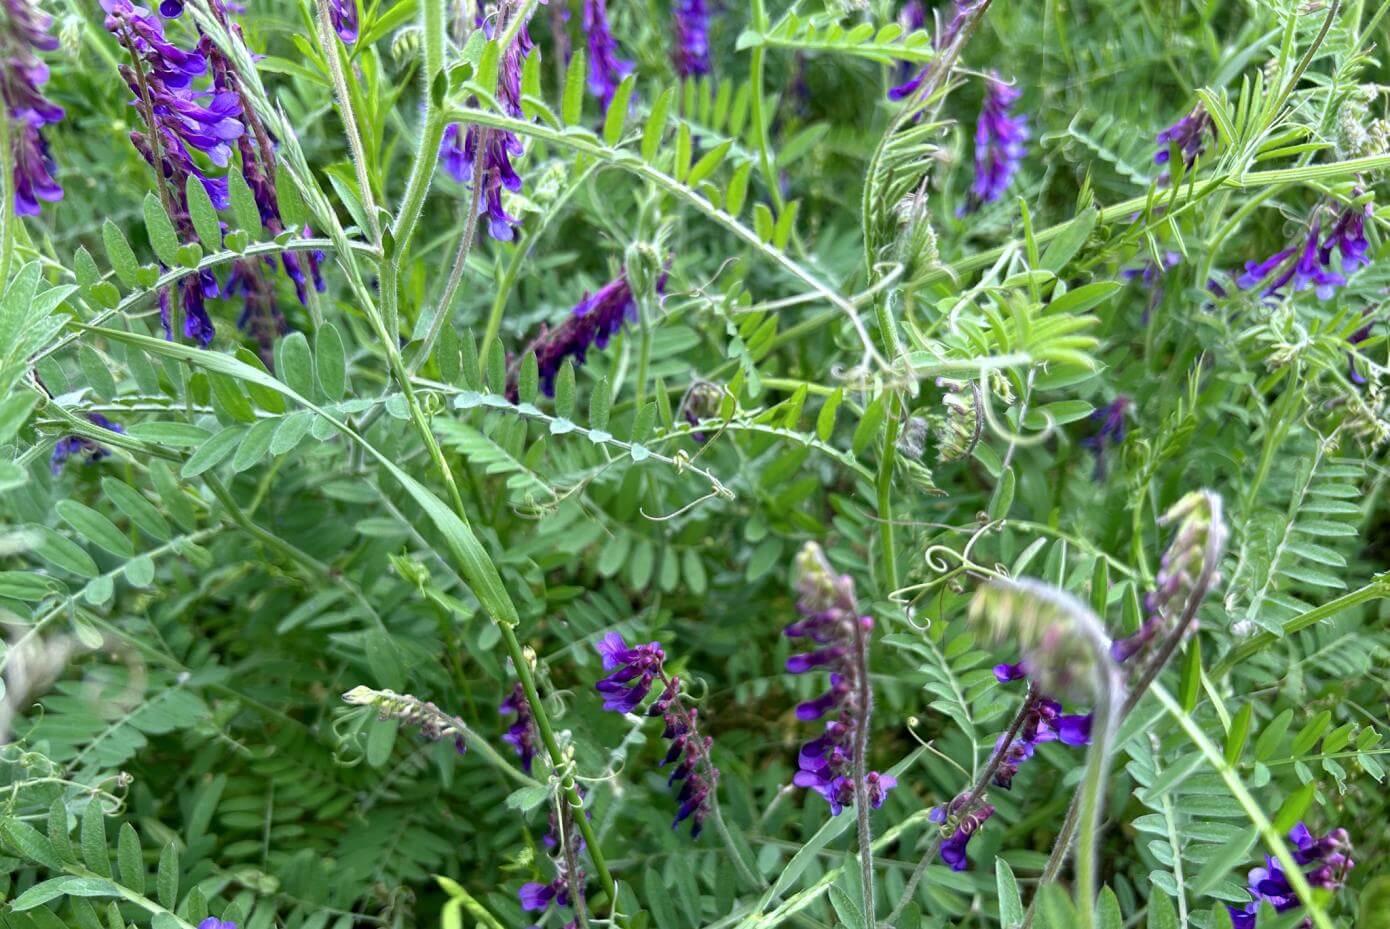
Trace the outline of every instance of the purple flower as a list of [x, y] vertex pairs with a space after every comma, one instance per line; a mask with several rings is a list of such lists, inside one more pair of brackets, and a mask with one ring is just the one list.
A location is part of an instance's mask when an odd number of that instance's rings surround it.
[[[956, 0], [953, 6], [953, 15], [945, 27], [939, 29], [934, 45], [939, 57], [957, 41], [968, 17], [978, 7], [978, 0]], [[889, 100], [898, 101], [914, 95], [932, 72], [935, 62], [927, 62], [916, 74], [909, 77], [910, 71], [905, 62], [900, 68], [899, 83], [888, 91]], [[921, 28], [925, 25], [925, 11], [918, 0], [910, 0], [900, 13], [899, 21], [906, 33]]]
[[1329, 265], [1332, 251], [1336, 250], [1341, 256], [1341, 271], [1348, 276], [1370, 263], [1368, 256], [1369, 244], [1364, 231], [1364, 219], [1373, 213], [1372, 204], [1368, 202], [1361, 208], [1347, 207], [1341, 211], [1331, 230], [1319, 249], [1319, 259], [1323, 265]]
[[1214, 123], [1200, 102], [1192, 111], [1158, 134], [1156, 140], [1158, 148], [1154, 156], [1154, 164], [1166, 164], [1170, 159], [1171, 152], [1170, 145], [1176, 145], [1182, 154], [1185, 167], [1190, 169], [1198, 158], [1205, 150], [1205, 140], [1207, 135], [1214, 132]]
[[[1092, 725], [1092, 714], [1064, 714], [1060, 703], [1043, 695], [1033, 685], [1026, 696], [1016, 737], [1007, 743], [1002, 735], [996, 742], [995, 751], [1001, 759], [993, 779], [994, 785], [1010, 790], [1013, 779], [1022, 763], [1033, 756], [1037, 744], [1055, 741], [1071, 746], [1089, 745]], [[1001, 683], [1027, 678], [1023, 664], [999, 664], [995, 668], [995, 676]]]
[[1011, 110], [1021, 93], [1017, 88], [1002, 81], [995, 72], [986, 81], [985, 99], [976, 126], [975, 178], [968, 201], [960, 210], [961, 214], [976, 211], [982, 204], [999, 200], [1013, 178], [1025, 153], [1025, 143], [1029, 136], [1026, 116], [1013, 116]]
[[[522, 909], [526, 911], [544, 911], [553, 903], [558, 907], [568, 907], [572, 906], [568, 877], [563, 871], [549, 884], [530, 882], [523, 884], [518, 893]], [[582, 886], [582, 873], [576, 886]]]
[[152, 79], [162, 86], [174, 89], [187, 88], [193, 79], [207, 72], [207, 61], [199, 51], [184, 51], [167, 40], [160, 20], [144, 8], [136, 6], [128, 0], [101, 0], [102, 9], [106, 11], [105, 27], [125, 44], [134, 50], [152, 70]]
[[[1340, 889], [1354, 864], [1350, 856], [1351, 848], [1347, 831], [1339, 828], [1320, 838], [1314, 836], [1301, 821], [1288, 834], [1296, 846], [1293, 857], [1303, 868], [1305, 878], [1311, 887], [1335, 892]], [[1277, 912], [1285, 912], [1299, 906], [1299, 900], [1280, 861], [1266, 855], [1264, 866], [1252, 869], [1248, 874], [1247, 889], [1253, 900], [1243, 907], [1227, 906], [1235, 929], [1256, 929], [1256, 920], [1261, 902], [1267, 902]]]
[[582, 28], [587, 37], [589, 57], [588, 88], [591, 94], [599, 98], [606, 110], [622, 80], [634, 70], [633, 62], [617, 58], [617, 44], [612, 34], [607, 15], [606, 0], [583, 0], [582, 15]]
[[356, 0], [329, 0], [328, 5], [331, 24], [339, 37], [345, 44], [351, 45], [358, 39], [358, 12]]
[[993, 672], [998, 682], [1003, 683], [1026, 679], [1027, 675], [1022, 662], [1013, 664], [1003, 663], [994, 666]]
[[[240, 260], [235, 262], [223, 288], [223, 296], [231, 298], [239, 295], [243, 297], [243, 310], [237, 321], [238, 327], [256, 340], [259, 356], [269, 369], [273, 369], [274, 342], [288, 331], [288, 325], [278, 305], [273, 286], [266, 274], [261, 262]], [[274, 269], [274, 259], [266, 258], [264, 264]]]
[[691, 78], [709, 74], [711, 70], [708, 36], [710, 15], [705, 0], [675, 0], [673, 11], [673, 24], [676, 41], [673, 56], [676, 73], [683, 78]]
[[532, 770], [533, 760], [536, 753], [534, 720], [522, 686], [519, 681], [499, 706], [499, 715], [516, 715], [516, 720], [502, 737], [513, 746], [521, 760], [522, 768], [529, 774]]
[[1267, 298], [1280, 298], [1284, 287], [1291, 283], [1295, 292], [1313, 288], [1320, 299], [1330, 299], [1338, 287], [1346, 283], [1345, 277], [1331, 269], [1330, 258], [1333, 247], [1341, 251], [1344, 245], [1350, 251], [1342, 251], [1345, 269], [1349, 254], [1352, 264], [1348, 273], [1363, 264], [1364, 250], [1360, 244], [1361, 230], [1348, 222], [1339, 232], [1335, 229], [1324, 248], [1319, 243], [1321, 220], [1314, 220], [1301, 245], [1292, 245], [1274, 254], [1262, 262], [1246, 262], [1246, 272], [1237, 279], [1238, 287], [1248, 290], [1264, 284], [1261, 295]]
[[237, 924], [233, 921], [219, 919], [215, 917], [209, 916], [201, 921], [198, 925], [197, 929], [237, 929]]
[[1137, 267], [1122, 269], [1121, 276], [1127, 280], [1139, 279], [1143, 287], [1150, 291], [1150, 297], [1141, 318], [1141, 323], [1147, 327], [1152, 312], [1161, 300], [1164, 294], [1163, 282], [1166, 272], [1180, 263], [1181, 256], [1178, 252], [1165, 251], [1159, 263], [1149, 259]]
[[970, 839], [995, 812], [995, 806], [986, 803], [963, 815], [958, 815], [957, 811], [968, 798], [963, 794], [953, 799], [950, 804], [933, 808], [928, 815], [930, 820], [941, 825], [944, 832], [950, 832], [941, 844], [940, 853], [943, 860], [953, 871], [964, 871], [968, 868], [967, 847]]
[[[60, 473], [68, 459], [76, 455], [84, 455], [86, 464], [109, 457], [109, 450], [94, 440], [76, 435], [69, 435], [59, 440], [54, 449], [51, 460], [51, 468], [53, 475]], [[124, 433], [122, 426], [109, 420], [100, 413], [87, 413], [87, 419], [96, 426], [117, 433]]]
[[[822, 647], [790, 657], [785, 664], [789, 672], [800, 674], [822, 667], [830, 672], [830, 688], [819, 697], [797, 705], [796, 716], [804, 722], [830, 716], [821, 735], [800, 747], [794, 785], [814, 790], [827, 800], [832, 816], [855, 804], [855, 736], [867, 718], [870, 698], [866, 658], [858, 652], [873, 626], [872, 618], [858, 614], [852, 578], [834, 575], [819, 548], [810, 542], [797, 559], [797, 609], [802, 617], [787, 626], [784, 634], [790, 638], [805, 638]], [[865, 795], [873, 808], [879, 807], [897, 780], [891, 775], [870, 771], [864, 774]]]
[[14, 208], [18, 215], [37, 215], [40, 211], [40, 201], [55, 202], [63, 199], [63, 190], [54, 177], [55, 164], [50, 154], [47, 142], [38, 127], [22, 119], [12, 126], [12, 152], [14, 160], [13, 177], [15, 187]]

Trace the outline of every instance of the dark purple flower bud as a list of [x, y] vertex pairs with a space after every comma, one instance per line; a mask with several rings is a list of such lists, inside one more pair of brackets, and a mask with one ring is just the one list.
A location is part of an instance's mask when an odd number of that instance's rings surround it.
[[503, 735], [503, 739], [513, 746], [520, 759], [523, 770], [529, 774], [532, 770], [533, 762], [536, 753], [534, 719], [522, 685], [518, 682], [499, 706], [499, 715], [515, 715], [516, 720]]
[[587, 37], [589, 57], [588, 66], [588, 88], [591, 94], [599, 98], [606, 110], [622, 80], [634, 70], [633, 62], [617, 58], [617, 43], [612, 34], [607, 15], [607, 0], [583, 0], [582, 15], [582, 27]]
[[1090, 449], [1096, 456], [1095, 475], [1097, 479], [1103, 478], [1105, 474], [1105, 454], [1107, 449], [1121, 445], [1125, 439], [1127, 428], [1126, 416], [1133, 402], [1125, 395], [1119, 395], [1110, 404], [1094, 410], [1090, 417], [1091, 421], [1098, 424], [1095, 432], [1081, 441], [1082, 445]]
[[339, 37], [345, 44], [351, 45], [357, 40], [359, 25], [358, 10], [356, 0], [328, 0], [328, 7], [331, 24]]
[[977, 122], [975, 138], [975, 177], [969, 199], [961, 209], [962, 214], [975, 211], [982, 205], [999, 199], [1013, 178], [1025, 153], [1025, 143], [1029, 136], [1027, 116], [1012, 116], [1012, 107], [1022, 93], [1017, 88], [1001, 80], [995, 72], [986, 81], [985, 99]]
[[[215, 328], [205, 306], [205, 298], [219, 297], [219, 289], [215, 278], [210, 270], [203, 270], [195, 274], [184, 277], [176, 285], [180, 302], [183, 336], [204, 348], [211, 343], [215, 333]], [[170, 288], [166, 287], [159, 292], [159, 303], [161, 324], [168, 339], [172, 339], [170, 293]]]
[[605, 695], [604, 710], [631, 714], [649, 693], [655, 677], [662, 672], [665, 655], [659, 643], [653, 642], [628, 648], [619, 632], [610, 632], [595, 646], [603, 661], [604, 669], [613, 672], [595, 684], [597, 690]]
[[1169, 146], [1174, 145], [1181, 151], [1186, 168], [1190, 169], [1198, 157], [1205, 151], [1206, 135], [1214, 133], [1214, 123], [1202, 104], [1198, 104], [1194, 109], [1175, 123], [1159, 133], [1156, 139], [1158, 150], [1154, 156], [1154, 163], [1165, 164], [1170, 160], [1171, 151]]
[[709, 74], [711, 70], [708, 36], [710, 14], [705, 0], [675, 0], [673, 14], [676, 43], [673, 53], [674, 63], [677, 74], [683, 78], [691, 78]]
[[[108, 449], [92, 439], [76, 435], [69, 435], [59, 440], [54, 449], [51, 460], [51, 471], [56, 475], [61, 471], [68, 459], [75, 455], [83, 455], [87, 464], [107, 458], [110, 453]], [[96, 426], [117, 433], [124, 433], [122, 426], [108, 419], [101, 414], [95, 412], [87, 414], [87, 419]]]

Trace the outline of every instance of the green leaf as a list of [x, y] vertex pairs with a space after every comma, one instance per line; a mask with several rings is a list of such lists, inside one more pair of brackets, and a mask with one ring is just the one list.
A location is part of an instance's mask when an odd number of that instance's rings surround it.
[[325, 322], [315, 334], [314, 353], [317, 377], [324, 394], [329, 400], [338, 401], [345, 395], [347, 387], [346, 353], [341, 335], [332, 322]]
[[719, 166], [727, 155], [733, 143], [732, 140], [727, 140], [708, 152], [695, 163], [686, 179], [687, 185], [693, 187], [712, 174]]
[[123, 884], [139, 894], [144, 894], [146, 875], [139, 839], [131, 823], [124, 823], [119, 831], [117, 854], [117, 861], [120, 879]]
[[1247, 702], [1241, 706], [1233, 719], [1225, 742], [1224, 755], [1227, 764], [1234, 767], [1240, 758], [1249, 734], [1253, 713], [1253, 703]]
[[185, 478], [196, 477], [216, 466], [231, 454], [239, 444], [247, 428], [241, 424], [226, 427], [200, 446], [182, 466], [181, 475]]
[[171, 841], [164, 846], [159, 859], [156, 878], [156, 891], [159, 902], [168, 909], [173, 909], [178, 902], [179, 874], [179, 854], [176, 844]]
[[1171, 899], [1165, 893], [1151, 893], [1148, 899], [1148, 914], [1147, 925], [1148, 929], [1179, 929], [1177, 915]]
[[101, 482], [103, 493], [108, 500], [146, 534], [160, 541], [167, 541], [172, 535], [169, 525], [157, 508], [133, 487], [113, 477], [104, 477]]
[[573, 416], [576, 388], [575, 374], [572, 362], [568, 358], [562, 363], [556, 378], [554, 405], [557, 415], [564, 419]]
[[884, 422], [887, 394], [883, 393], [874, 399], [865, 410], [863, 415], [856, 427], [852, 438], [851, 449], [854, 455], [859, 456], [878, 435]]
[[1124, 929], [1124, 922], [1122, 912], [1117, 898], [1113, 890], [1108, 886], [1103, 886], [1098, 897], [1096, 910], [1097, 922], [1097, 929]]
[[9, 905], [12, 911], [21, 912], [33, 909], [55, 899], [66, 896], [83, 897], [119, 896], [120, 890], [109, 881], [92, 877], [65, 875], [44, 881], [31, 887], [12, 901]]
[[109, 219], [105, 219], [102, 228], [102, 236], [107, 258], [121, 284], [130, 290], [138, 287], [137, 272], [140, 265], [123, 232]]
[[144, 218], [150, 243], [162, 263], [168, 267], [175, 267], [178, 263], [178, 250], [180, 243], [171, 220], [155, 194], [151, 192], [147, 194], [144, 203]]
[[237, 171], [227, 171], [228, 190], [232, 212], [237, 228], [245, 232], [253, 238], [257, 238], [262, 226], [260, 214], [254, 195], [241, 172]]
[[600, 377], [591, 391], [589, 409], [589, 424], [592, 429], [602, 430], [606, 428], [609, 416], [611, 399], [610, 394], [611, 389], [606, 375]]
[[1002, 857], [997, 857], [995, 865], [997, 893], [999, 902], [1002, 929], [1016, 929], [1021, 926], [1024, 918], [1024, 911], [1018, 886], [1011, 868]]
[[203, 246], [210, 251], [221, 250], [222, 234], [219, 218], [204, 185], [196, 176], [190, 174], [186, 180], [185, 191], [189, 214], [196, 233]]
[[1316, 792], [1317, 785], [1315, 781], [1310, 781], [1293, 792], [1285, 799], [1272, 819], [1273, 828], [1278, 832], [1286, 833], [1290, 830], [1300, 821], [1311, 804]]
[[614, 92], [605, 115], [602, 137], [607, 146], [616, 146], [621, 139], [635, 80], [635, 74], [628, 74], [621, 82]]
[[93, 799], [88, 804], [82, 818], [81, 835], [82, 857], [88, 869], [102, 877], [110, 877], [112, 873], [107, 850], [104, 818], [99, 801]]
[[297, 394], [304, 397], [313, 396], [315, 380], [314, 362], [307, 340], [301, 332], [294, 332], [280, 340], [279, 346], [278, 368], [287, 386]]
[[561, 119], [568, 126], [578, 126], [581, 121], [585, 93], [586, 71], [586, 54], [583, 48], [578, 48], [571, 56], [567, 70], [562, 101]]
[[645, 125], [641, 146], [642, 160], [654, 164], [661, 144], [669, 111], [674, 95], [674, 88], [666, 87], [652, 105]]
[[1188, 643], [1179, 690], [1179, 699], [1184, 711], [1190, 713], [1195, 709], [1200, 695], [1202, 669], [1200, 640], [1194, 636]]
[[0, 401], [0, 444], [8, 443], [28, 419], [39, 399], [39, 394], [31, 391], [23, 391], [14, 393]]
[[82, 537], [111, 553], [121, 557], [132, 557], [134, 553], [130, 540], [105, 516], [97, 511], [74, 500], [67, 499], [58, 501], [55, 507], [58, 515]]
[[255, 423], [246, 433], [232, 457], [231, 467], [234, 472], [239, 473], [257, 465], [269, 452], [270, 446], [282, 422], [277, 419], [264, 419]]

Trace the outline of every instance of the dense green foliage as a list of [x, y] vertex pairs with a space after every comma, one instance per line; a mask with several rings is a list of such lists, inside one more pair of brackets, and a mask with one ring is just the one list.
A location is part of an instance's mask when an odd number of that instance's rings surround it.
[[[363, 0], [358, 39], [345, 45], [328, 26], [328, 0], [248, 0], [237, 39], [203, 0], [163, 23], [173, 43], [223, 48], [272, 143], [281, 231], [268, 228], [233, 155], [228, 206], [218, 212], [199, 184], [161, 184], [128, 136], [142, 121], [119, 70], [128, 57], [96, 0], [41, 0], [55, 19], [47, 93], [67, 114], [44, 130], [65, 195], [32, 216], [5, 211], [0, 318], [0, 923], [7, 929], [191, 929], [211, 912], [246, 929], [530, 925], [517, 890], [555, 877], [546, 816], [580, 802], [588, 922], [632, 929], [1017, 926], [1034, 899], [1033, 925], [1222, 929], [1249, 900], [1246, 871], [1292, 849], [1289, 829], [1348, 830], [1356, 867], [1261, 926], [1390, 927], [1390, 799], [1385, 784], [1390, 529], [1385, 309], [1387, 2], [1137, 0], [979, 4], [954, 42], [941, 40], [953, 10], [906, 36], [890, 0], [727, 3], [711, 8], [709, 76], [677, 78], [668, 0], [608, 0], [613, 35], [635, 69], [606, 108], [588, 92], [582, 1], [504, 2], [503, 30], [475, 28], [471, 0]], [[882, 806], [860, 821], [792, 783], [800, 746], [821, 730], [793, 709], [824, 689], [824, 675], [789, 675], [799, 552], [817, 542], [871, 617], [868, 766], [897, 777]], [[720, 771], [711, 825], [693, 840], [665, 780], [660, 720], [603, 711], [597, 641], [661, 642]], [[1029, 692], [990, 671], [1020, 657], [1071, 713], [1110, 706], [1117, 730], [1086, 748], [1041, 743], [971, 841], [965, 871], [938, 860], [929, 811], [972, 789]], [[1192, 561], [1150, 677], [1087, 646], [1091, 611], [1117, 641], [1139, 629], [1175, 530], [1162, 514], [1199, 489], [1201, 531], [1229, 535]], [[161, 338], [158, 293], [233, 265], [263, 267], [286, 331], [261, 341], [237, 327], [241, 297], [209, 299], [212, 344]], [[469, 219], [478, 194], [437, 165], [441, 134], [452, 123], [521, 140], [511, 242]], [[1330, 291], [1242, 285], [1241, 270], [1364, 208], [1369, 263]], [[1004, 194], [974, 209], [975, 129], [992, 70], [1016, 85], [1031, 137]], [[619, 333], [547, 375], [544, 351], [581, 299], [623, 275], [636, 311]], [[1041, 880], [1070, 805], [1093, 785], [1104, 812], [1052, 881]], [[1200, 105], [1210, 117], [1199, 156], [1156, 165], [1154, 136]], [[502, 738], [517, 675], [541, 728], [531, 773]], [[303, 302], [267, 259], [317, 250], [326, 289]], [[537, 46], [521, 72], [520, 116], [502, 91], [519, 7]], [[382, 691], [430, 701], [450, 719], [436, 737]], [[886, 91], [925, 65], [925, 92], [890, 102]], [[1075, 598], [998, 582], [1024, 576]]]

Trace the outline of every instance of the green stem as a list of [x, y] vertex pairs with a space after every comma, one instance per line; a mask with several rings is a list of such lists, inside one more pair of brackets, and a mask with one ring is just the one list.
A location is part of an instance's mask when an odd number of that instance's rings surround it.
[[13, 153], [11, 139], [12, 128], [7, 107], [0, 114], [0, 201], [0, 249], [0, 292], [8, 286], [10, 269], [14, 250], [14, 227], [18, 219], [14, 205]]
[[1215, 665], [1210, 673], [1216, 679], [1280, 639], [1294, 634], [1352, 607], [1368, 601], [1390, 597], [1390, 573], [1382, 573], [1362, 587], [1292, 618], [1283, 624], [1281, 635], [1266, 631], [1253, 636], [1233, 649]]
[[[890, 408], [884, 442], [877, 475], [877, 499], [881, 557], [886, 595], [896, 590], [900, 587], [896, 556], [894, 518], [891, 500], [893, 471], [894, 467], [899, 426], [897, 411]], [[887, 402], [892, 407], [896, 406], [896, 394], [890, 391]]]
[[[446, 286], [435, 309], [435, 314], [425, 337], [407, 368], [412, 376], [427, 361], [442, 330], [450, 322], [453, 301], [461, 282], [467, 259], [475, 241], [482, 194], [482, 184], [479, 178], [475, 177], [459, 242]], [[493, 130], [481, 129], [483, 138], [478, 141], [477, 150], [482, 152], [487, 144], [486, 134]], [[486, 337], [479, 357], [485, 358], [488, 344]]]
[[340, 55], [340, 45], [331, 23], [328, 0], [316, 0], [318, 15], [318, 39], [326, 60], [332, 85], [336, 96], [359, 187], [359, 194], [373, 242], [381, 247], [383, 236], [378, 216], [378, 211], [367, 170], [365, 151]]
[[[752, 49], [750, 59], [750, 81], [752, 92], [750, 96], [750, 114], [756, 131], [760, 169], [776, 210], [780, 214], [785, 206], [771, 157], [768, 118], [764, 108], [763, 91], [765, 75], [765, 46], [759, 45]], [[769, 25], [764, 0], [751, 0], [752, 26], [755, 31], [766, 32]]]

